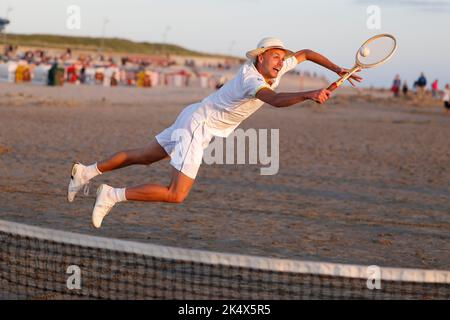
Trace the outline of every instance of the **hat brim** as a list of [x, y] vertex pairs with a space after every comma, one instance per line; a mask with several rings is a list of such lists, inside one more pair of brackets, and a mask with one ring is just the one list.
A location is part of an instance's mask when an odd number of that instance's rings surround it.
[[255, 49], [247, 52], [246, 55], [247, 58], [253, 60], [260, 54], [261, 54], [268, 50], [273, 49], [279, 49], [285, 51], [286, 53], [285, 59], [290, 57], [294, 55], [295, 53], [292, 51], [282, 47], [276, 46], [271, 46], [273, 47], [259, 48]]

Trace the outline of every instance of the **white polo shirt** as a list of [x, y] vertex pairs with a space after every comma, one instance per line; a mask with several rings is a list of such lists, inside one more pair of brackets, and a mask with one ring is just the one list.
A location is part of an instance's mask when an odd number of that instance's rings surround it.
[[255, 67], [252, 61], [249, 61], [242, 66], [235, 77], [229, 81], [220, 89], [203, 100], [196, 109], [192, 116], [197, 120], [205, 123], [206, 128], [211, 134], [221, 137], [228, 137], [239, 124], [262, 106], [265, 103], [255, 97], [256, 93], [263, 88], [267, 88], [274, 89], [278, 87], [281, 77], [286, 73], [296, 67], [298, 63], [296, 58], [293, 56], [284, 61], [283, 66], [277, 76], [270, 86], [265, 80]]

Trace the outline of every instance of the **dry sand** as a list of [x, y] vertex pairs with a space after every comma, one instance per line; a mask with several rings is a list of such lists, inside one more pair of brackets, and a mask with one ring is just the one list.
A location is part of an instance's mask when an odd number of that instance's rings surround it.
[[116, 151], [144, 145], [157, 133], [172, 123], [184, 106], [201, 99], [210, 91], [191, 88], [156, 88], [152, 89], [85, 87], [66, 86], [61, 89], [26, 85], [0, 84], [0, 218], [4, 219], [75, 232], [167, 245], [236, 253], [307, 260], [403, 267], [450, 269], [450, 117], [444, 117], [440, 102], [417, 103], [413, 101], [384, 99], [382, 93], [373, 94], [344, 90], [325, 106], [307, 104], [284, 109], [265, 106], [242, 124], [243, 128], [280, 128], [280, 170], [276, 176], [260, 176], [260, 165], [202, 165], [195, 185], [186, 201], [182, 205], [151, 203], [122, 203], [113, 208], [100, 230], [93, 230], [90, 221], [95, 187], [104, 182], [117, 186], [129, 186], [145, 183], [169, 183], [170, 166], [167, 161], [151, 165], [130, 167], [103, 175], [94, 180], [90, 197], [79, 196], [73, 204], [66, 203], [66, 190], [72, 162], [79, 161], [88, 164], [102, 159]]

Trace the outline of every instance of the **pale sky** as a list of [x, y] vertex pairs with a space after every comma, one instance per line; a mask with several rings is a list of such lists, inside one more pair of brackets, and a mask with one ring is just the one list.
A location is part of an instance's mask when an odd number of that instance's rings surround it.
[[[397, 72], [411, 84], [423, 70], [431, 83], [437, 77], [441, 87], [445, 82], [450, 84], [450, 28], [448, 24], [450, 16], [450, 0], [318, 0], [310, 1], [288, 0], [188, 0], [50, 0], [1, 0], [0, 5], [0, 16], [5, 16], [9, 6], [13, 9], [7, 14], [12, 23], [6, 28], [9, 33], [43, 33], [68, 35], [101, 36], [104, 17], [110, 20], [106, 27], [106, 36], [126, 38], [139, 41], [163, 42], [165, 32], [167, 42], [180, 45], [190, 49], [207, 52], [244, 56], [245, 52], [255, 47], [260, 39], [267, 36], [281, 37], [287, 47], [295, 51], [308, 48], [323, 54], [339, 65], [349, 67], [353, 66], [355, 53], [364, 40], [378, 33], [392, 33], [397, 37], [399, 46], [396, 56], [384, 66], [364, 72], [365, 85], [389, 86]], [[66, 27], [67, 9], [71, 5], [78, 5], [81, 10], [81, 30], [71, 30]], [[377, 30], [369, 29], [366, 24], [369, 16], [366, 11], [370, 5], [378, 5], [381, 10], [381, 28]], [[333, 80], [335, 75], [307, 63], [300, 66], [300, 70], [314, 70]]]

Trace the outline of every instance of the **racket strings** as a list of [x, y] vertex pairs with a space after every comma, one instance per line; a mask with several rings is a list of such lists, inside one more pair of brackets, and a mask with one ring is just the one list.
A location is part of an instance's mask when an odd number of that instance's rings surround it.
[[362, 65], [366, 67], [371, 67], [383, 62], [389, 58], [390, 58], [394, 51], [396, 46], [396, 43], [394, 39], [390, 37], [384, 36], [385, 37], [380, 37], [372, 40], [363, 45], [363, 47], [369, 49], [365, 52], [368, 53], [366, 57], [362, 56], [361, 51], [358, 52], [357, 57], [357, 61]]

